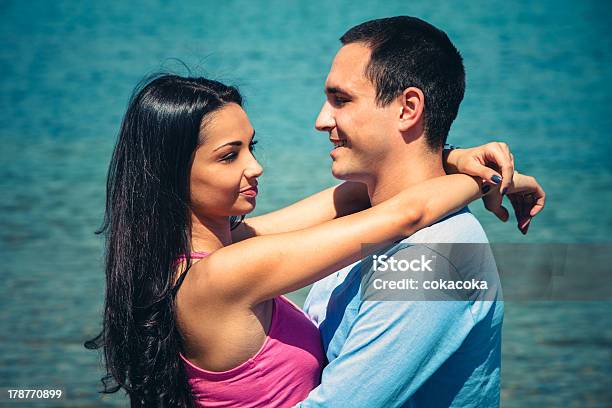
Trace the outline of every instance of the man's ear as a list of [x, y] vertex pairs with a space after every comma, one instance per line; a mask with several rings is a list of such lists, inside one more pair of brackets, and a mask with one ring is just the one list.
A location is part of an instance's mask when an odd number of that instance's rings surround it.
[[403, 132], [407, 131], [421, 120], [424, 110], [425, 98], [423, 92], [418, 88], [414, 87], [410, 87], [405, 89], [399, 97], [399, 102], [401, 109], [399, 119], [399, 130]]

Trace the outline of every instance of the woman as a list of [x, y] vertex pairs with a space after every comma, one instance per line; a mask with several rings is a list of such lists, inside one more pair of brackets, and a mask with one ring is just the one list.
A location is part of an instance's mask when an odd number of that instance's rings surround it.
[[[164, 75], [151, 80], [133, 95], [122, 124], [108, 174], [105, 222], [101, 230], [107, 234], [106, 263], [106, 299], [102, 334], [85, 344], [89, 348], [103, 347], [108, 374], [103, 379], [107, 394], [125, 388], [133, 406], [187, 407], [202, 404], [213, 406], [290, 406], [304, 398], [318, 383], [324, 358], [317, 329], [302, 312], [281, 295], [303, 287], [361, 258], [361, 243], [396, 240], [409, 235], [482, 196], [480, 180], [462, 174], [441, 177], [412, 188], [371, 209], [364, 187], [350, 182], [322, 192], [276, 214], [274, 218], [259, 217], [231, 232], [231, 222], [255, 209], [258, 179], [263, 170], [252, 154], [254, 130], [241, 106], [242, 98], [236, 89], [211, 80]], [[267, 219], [276, 221], [264, 228]]]

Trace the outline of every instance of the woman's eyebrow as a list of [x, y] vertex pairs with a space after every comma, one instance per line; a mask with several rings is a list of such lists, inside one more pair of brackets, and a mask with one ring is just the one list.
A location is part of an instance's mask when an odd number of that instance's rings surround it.
[[[213, 152], [218, 150], [225, 146], [231, 145], [232, 146], [241, 146], [243, 142], [239, 140], [235, 141], [234, 141], [226, 143], [214, 149]], [[255, 130], [254, 130], [251, 136], [251, 141], [254, 139], [255, 135]]]
[[242, 145], [242, 141], [233, 141], [224, 144], [214, 149], [213, 152], [218, 150], [221, 149], [221, 148], [229, 145], [234, 146], [240, 146]]

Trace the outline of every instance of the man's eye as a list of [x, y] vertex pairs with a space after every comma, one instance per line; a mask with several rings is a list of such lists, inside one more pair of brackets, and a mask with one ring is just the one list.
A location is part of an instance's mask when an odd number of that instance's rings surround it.
[[338, 97], [334, 97], [333, 100], [334, 104], [338, 106], [341, 106], [349, 102], [349, 100], [344, 98]]
[[252, 153], [255, 149], [255, 145], [259, 142], [254, 140], [249, 144], [249, 149]]

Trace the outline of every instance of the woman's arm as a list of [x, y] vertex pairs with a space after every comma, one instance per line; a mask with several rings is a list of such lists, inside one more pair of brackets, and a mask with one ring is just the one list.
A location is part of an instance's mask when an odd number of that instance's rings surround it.
[[340, 217], [360, 211], [370, 207], [370, 202], [366, 185], [362, 183], [352, 182], [345, 182], [339, 185], [324, 190], [279, 210], [259, 216], [247, 219], [231, 232], [233, 242], [241, 241], [252, 237], [301, 230]]
[[[263, 215], [247, 219], [232, 232], [233, 242], [241, 241], [252, 237], [294, 231], [314, 226], [330, 220], [360, 211], [370, 207], [370, 203], [366, 187], [363, 183], [345, 182], [337, 186], [329, 188], [282, 209]], [[445, 169], [448, 174], [466, 174], [479, 177], [491, 184], [501, 183], [502, 189], [511, 184], [513, 169], [513, 159], [507, 144], [500, 142], [491, 142], [484, 145], [466, 149], [443, 150], [443, 161]], [[499, 215], [500, 211], [498, 207], [487, 205], [487, 209]], [[495, 165], [502, 172], [497, 172], [486, 164]], [[492, 181], [494, 175], [500, 178], [498, 182]]]
[[480, 180], [466, 175], [450, 175], [432, 179], [412, 187], [376, 206], [357, 213], [329, 221], [316, 226], [298, 231], [255, 237], [220, 249], [193, 266], [192, 274], [197, 276], [194, 288], [202, 302], [220, 302], [233, 305], [240, 303], [250, 306], [271, 298], [303, 287], [362, 258], [362, 243], [376, 244], [396, 240], [409, 235], [459, 209], [476, 199], [482, 197]]

